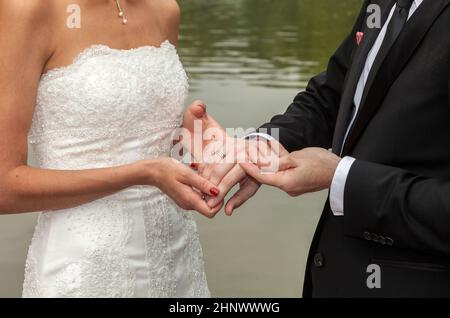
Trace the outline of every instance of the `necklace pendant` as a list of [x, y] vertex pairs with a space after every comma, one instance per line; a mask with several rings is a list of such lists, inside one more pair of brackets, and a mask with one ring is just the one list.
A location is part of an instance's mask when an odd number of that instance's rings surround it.
[[122, 24], [125, 25], [129, 22], [128, 21], [126, 17], [125, 13], [122, 8], [120, 4], [119, 0], [115, 0], [118, 11], [118, 15], [122, 20]]

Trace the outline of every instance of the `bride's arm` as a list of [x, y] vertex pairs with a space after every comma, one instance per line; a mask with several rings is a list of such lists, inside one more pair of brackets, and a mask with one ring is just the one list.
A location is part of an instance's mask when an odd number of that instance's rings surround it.
[[[73, 207], [99, 199], [131, 186], [138, 185], [149, 185], [156, 186], [167, 194], [181, 207], [187, 210], [196, 210], [209, 218], [215, 215], [219, 209], [210, 209], [199, 193], [193, 190], [192, 186], [210, 195], [214, 185], [199, 176], [190, 169], [180, 163], [168, 158], [137, 162], [133, 164], [110, 168], [73, 171], [67, 171], [38, 169], [27, 166], [22, 160], [14, 164], [10, 156], [6, 156], [2, 153], [0, 157], [1, 162], [0, 167], [0, 214], [55, 210]], [[0, 144], [3, 148], [3, 140]]]
[[0, 6], [0, 214], [55, 210], [77, 206], [104, 197], [131, 186], [138, 185], [151, 185], [159, 187], [176, 201], [181, 207], [198, 211], [207, 216], [212, 216], [217, 212], [209, 208], [198, 193], [192, 190], [192, 186], [208, 194], [214, 185], [198, 176], [184, 165], [167, 158], [137, 162], [133, 164], [117, 167], [78, 171], [59, 171], [33, 168], [27, 165], [27, 137], [33, 114], [39, 80], [46, 62], [51, 55], [50, 30], [47, 24], [45, 1], [31, 0], [1, 1]]

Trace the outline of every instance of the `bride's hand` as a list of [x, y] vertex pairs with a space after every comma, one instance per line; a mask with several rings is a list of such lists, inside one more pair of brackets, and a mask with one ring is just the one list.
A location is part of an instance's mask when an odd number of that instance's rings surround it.
[[217, 196], [219, 192], [215, 185], [208, 181], [180, 162], [168, 157], [149, 161], [143, 162], [147, 177], [146, 183], [157, 187], [175, 201], [177, 205], [186, 210], [194, 210], [209, 218], [213, 218], [220, 210], [221, 206], [210, 208], [204, 200], [204, 194], [211, 196]]

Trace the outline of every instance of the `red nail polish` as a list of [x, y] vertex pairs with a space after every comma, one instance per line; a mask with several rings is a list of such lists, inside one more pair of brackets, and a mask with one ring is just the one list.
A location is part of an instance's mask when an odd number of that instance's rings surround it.
[[195, 169], [199, 166], [195, 163], [191, 163], [190, 166], [191, 168]]
[[214, 188], [210, 189], [210, 191], [211, 195], [216, 196], [214, 197], [218, 196], [220, 191], [218, 190], [220, 189]]

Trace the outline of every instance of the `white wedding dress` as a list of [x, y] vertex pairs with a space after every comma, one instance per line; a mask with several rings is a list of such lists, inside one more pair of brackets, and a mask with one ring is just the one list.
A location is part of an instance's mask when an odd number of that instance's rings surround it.
[[[77, 208], [41, 213], [28, 254], [23, 291], [23, 297], [210, 297], [205, 275], [201, 247], [192, 213], [181, 210], [156, 187], [136, 186]], [[145, 159], [169, 156], [172, 144], [171, 135], [180, 122], [188, 89], [187, 78], [174, 46], [167, 41], [159, 47], [146, 46], [130, 50], [118, 50], [102, 45], [89, 46], [70, 66], [53, 70], [42, 76], [38, 91], [36, 107], [29, 135], [29, 142], [37, 166], [46, 169], [75, 170], [119, 166]]]

